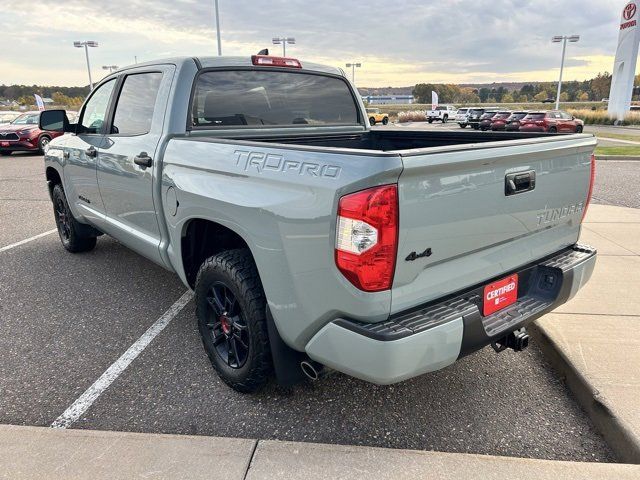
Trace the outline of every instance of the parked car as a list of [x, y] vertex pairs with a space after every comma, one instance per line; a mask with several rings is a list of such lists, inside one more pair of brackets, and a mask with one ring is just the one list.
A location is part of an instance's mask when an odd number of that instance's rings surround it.
[[490, 129], [493, 117], [499, 113], [499, 110], [486, 109], [480, 118], [479, 124], [478, 125], [480, 130], [485, 131]]
[[584, 122], [563, 111], [544, 111], [542, 112], [531, 112], [520, 120], [521, 125], [519, 130], [525, 132], [571, 133], [582, 133], [584, 126]]
[[520, 121], [530, 112], [524, 111], [516, 111], [511, 114], [508, 118], [505, 125], [505, 131], [519, 131], [520, 125]]
[[506, 120], [512, 115], [512, 111], [500, 111], [492, 117], [490, 125], [490, 129], [493, 131], [498, 131], [505, 130]]
[[389, 120], [388, 115], [380, 112], [380, 109], [376, 108], [367, 108], [366, 111], [369, 119], [370, 125], [374, 125], [377, 123], [382, 123], [383, 125], [387, 125]]
[[468, 118], [467, 123], [474, 129], [479, 129], [480, 120], [482, 116], [490, 107], [485, 107], [481, 108], [469, 108]]
[[555, 98], [549, 98], [551, 97], [547, 98], [543, 100], [542, 99], [542, 103], [555, 103]]
[[[490, 344], [519, 351], [529, 344], [524, 326], [572, 298], [590, 278], [596, 259], [596, 250], [576, 244], [593, 189], [595, 137], [508, 133], [479, 146], [477, 133], [368, 128], [363, 102], [341, 69], [286, 58], [256, 55], [252, 57], [188, 57], [136, 65], [114, 72], [97, 84], [83, 105], [77, 124], [70, 125], [63, 110], [44, 110], [39, 122], [54, 138], [45, 154], [44, 167], [62, 247], [73, 253], [94, 249], [97, 237], [105, 233], [176, 274], [195, 294], [195, 316], [206, 353], [222, 380], [242, 393], [262, 389], [273, 373], [281, 384], [291, 384], [306, 376], [316, 379], [324, 366], [379, 385], [398, 382], [446, 367], [458, 359]], [[55, 267], [63, 278], [67, 266], [94, 260], [90, 255], [60, 262]]]
[[461, 128], [466, 128], [468, 124], [468, 121], [469, 113], [471, 109], [469, 108], [460, 108], [462, 109], [458, 109], [454, 119], [458, 123]]
[[21, 114], [18, 112], [7, 111], [3, 111], [1, 112], [0, 113], [0, 125], [7, 124], [9, 123], [19, 116]]
[[54, 138], [62, 134], [55, 132], [46, 132], [40, 129], [38, 125], [41, 112], [37, 111], [31, 111], [20, 115], [8, 124], [0, 125], [0, 155], [5, 156], [10, 155], [15, 151], [27, 151], [43, 153], [47, 144]]
[[436, 120], [445, 123], [450, 119], [452, 119], [455, 117], [457, 110], [454, 106], [450, 105], [441, 105], [436, 107], [436, 109], [427, 111], [427, 122], [431, 123]]

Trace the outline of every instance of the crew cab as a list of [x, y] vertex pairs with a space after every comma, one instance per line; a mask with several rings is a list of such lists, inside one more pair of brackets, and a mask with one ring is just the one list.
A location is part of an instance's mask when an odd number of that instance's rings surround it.
[[428, 123], [431, 123], [436, 120], [446, 123], [450, 119], [454, 118], [456, 114], [457, 110], [454, 106], [450, 105], [439, 105], [435, 109], [427, 111], [426, 115]]
[[291, 384], [329, 368], [377, 384], [395, 383], [445, 367], [483, 347], [522, 349], [529, 343], [525, 325], [572, 298], [590, 277], [597, 257], [594, 249], [577, 243], [593, 185], [595, 137], [585, 134], [561, 135], [370, 128], [361, 98], [340, 69], [289, 58], [258, 55], [243, 57], [176, 58], [135, 65], [110, 74], [94, 88], [81, 109], [77, 123], [71, 124], [62, 109], [42, 112], [41, 128], [64, 135], [50, 142], [43, 162], [60, 240], [66, 251], [78, 254], [95, 248], [99, 236], [106, 234], [177, 275], [195, 294], [195, 317], [206, 353], [222, 381], [241, 392], [256, 392], [274, 376], [281, 384]]
[[16, 151], [22, 151], [43, 153], [50, 140], [62, 134], [57, 132], [45, 132], [38, 127], [40, 111], [31, 111], [18, 116], [8, 124], [0, 125], [0, 155], [7, 156]]
[[540, 112], [531, 112], [520, 120], [520, 126], [519, 130], [525, 132], [571, 133], [582, 133], [584, 126], [584, 122], [568, 113], [563, 111], [544, 111]]

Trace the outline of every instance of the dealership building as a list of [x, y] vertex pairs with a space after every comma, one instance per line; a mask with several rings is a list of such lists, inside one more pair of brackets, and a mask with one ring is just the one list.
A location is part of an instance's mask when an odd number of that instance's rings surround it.
[[368, 95], [366, 96], [362, 96], [363, 101], [371, 105], [396, 104], [410, 104], [414, 103], [414, 99], [412, 95]]

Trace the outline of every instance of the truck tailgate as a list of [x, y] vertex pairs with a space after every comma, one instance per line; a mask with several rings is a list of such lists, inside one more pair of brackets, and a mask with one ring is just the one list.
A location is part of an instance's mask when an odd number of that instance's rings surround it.
[[[470, 145], [457, 148], [447, 147], [402, 152], [403, 170], [398, 181], [400, 224], [397, 261], [392, 294], [392, 313], [408, 309], [502, 275], [577, 242], [590, 183], [591, 156], [596, 144], [595, 137], [588, 135], [573, 135]], [[517, 184], [515, 190], [509, 180]]]

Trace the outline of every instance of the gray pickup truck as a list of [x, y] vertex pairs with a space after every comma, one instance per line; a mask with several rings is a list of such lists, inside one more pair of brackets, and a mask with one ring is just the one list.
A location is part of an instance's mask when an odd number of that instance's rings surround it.
[[44, 164], [60, 238], [66, 250], [75, 253], [94, 249], [97, 237], [105, 233], [174, 273], [195, 293], [196, 315], [205, 350], [220, 378], [243, 393], [257, 391], [274, 375], [281, 384], [291, 384], [307, 376], [315, 378], [327, 367], [373, 383], [390, 384], [439, 369], [485, 346], [522, 350], [528, 343], [525, 325], [573, 297], [590, 277], [597, 257], [593, 248], [576, 244], [594, 180], [594, 136], [583, 134], [567, 135], [371, 129], [360, 97], [340, 69], [285, 58], [256, 55], [249, 57], [179, 58], [132, 66], [105, 77], [88, 96], [76, 124], [70, 124], [62, 110], [43, 111], [39, 125], [46, 130], [68, 132], [49, 143]]

